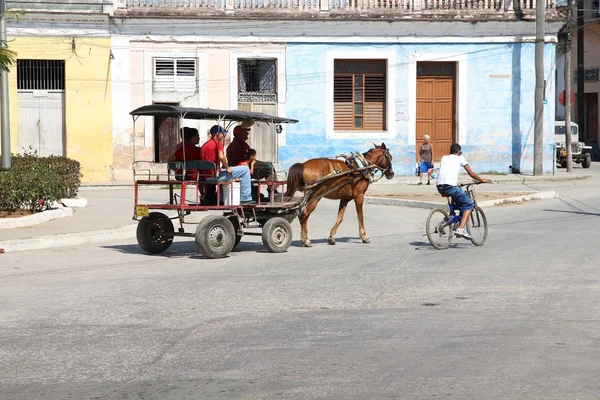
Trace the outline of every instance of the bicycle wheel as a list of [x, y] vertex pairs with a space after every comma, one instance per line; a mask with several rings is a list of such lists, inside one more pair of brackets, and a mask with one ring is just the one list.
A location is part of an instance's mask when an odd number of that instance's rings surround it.
[[428, 216], [426, 224], [426, 233], [429, 241], [436, 249], [443, 250], [449, 247], [452, 240], [453, 234], [453, 227], [446, 225], [448, 218], [448, 213], [442, 209], [435, 209]]
[[486, 217], [482, 209], [478, 206], [476, 206], [467, 222], [466, 228], [473, 238], [471, 240], [472, 243], [477, 246], [480, 246], [484, 244], [487, 238], [488, 230]]

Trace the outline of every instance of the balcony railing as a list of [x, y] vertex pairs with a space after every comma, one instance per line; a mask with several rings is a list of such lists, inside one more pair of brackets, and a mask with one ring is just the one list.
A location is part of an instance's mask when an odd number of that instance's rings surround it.
[[[149, 10], [179, 11], [226, 10], [317, 11], [374, 11], [404, 13], [408, 14], [428, 11], [437, 12], [502, 13], [514, 13], [535, 14], [536, 0], [397, 0], [120, 0], [121, 6], [130, 10], [138, 9]], [[556, 0], [540, 0], [545, 2], [547, 11], [556, 10]]]

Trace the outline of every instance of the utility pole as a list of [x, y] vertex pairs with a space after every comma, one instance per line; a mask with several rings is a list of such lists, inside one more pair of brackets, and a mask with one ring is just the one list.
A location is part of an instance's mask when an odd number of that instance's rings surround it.
[[564, 98], [565, 114], [565, 140], [567, 163], [567, 172], [572, 172], [572, 149], [571, 145], [572, 141], [571, 128], [571, 81], [572, 77], [571, 70], [571, 47], [572, 43], [571, 38], [573, 23], [572, 19], [574, 14], [573, 13], [574, 0], [568, 0], [567, 15], [567, 39], [565, 45], [565, 69], [564, 74], [565, 78], [565, 94]]
[[536, 78], [535, 95], [535, 110], [534, 133], [534, 175], [543, 175], [543, 116], [544, 80], [545, 76], [544, 72], [545, 18], [545, 0], [536, 0], [536, 30], [535, 53], [535, 74]]
[[[8, 71], [0, 71], [0, 80], [1, 90], [0, 94], [1, 98], [0, 112], [1, 126], [1, 143], [2, 167], [7, 169], [11, 167], [10, 125], [9, 104]], [[5, 0], [0, 0], [0, 45], [4, 48], [8, 47], [7, 44], [6, 23], [5, 16], [6, 9]]]
[[584, 71], [584, 7], [583, 0], [577, 0], [577, 116], [578, 114], [577, 122], [579, 126], [579, 141], [586, 143], [587, 140], [584, 101], [585, 93], [584, 84], [585, 82]]

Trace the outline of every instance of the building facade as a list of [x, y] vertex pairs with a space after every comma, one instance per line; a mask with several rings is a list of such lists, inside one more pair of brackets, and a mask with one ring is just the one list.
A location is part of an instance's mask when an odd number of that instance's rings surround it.
[[[569, 76], [571, 80], [571, 90], [574, 94], [571, 109], [571, 119], [579, 125], [581, 133], [587, 144], [593, 145], [595, 149], [593, 155], [596, 161], [600, 160], [597, 147], [600, 133], [599, 117], [600, 107], [599, 99], [600, 89], [600, 8], [598, 0], [585, 0], [584, 5], [584, 20], [583, 33], [584, 41], [583, 46], [584, 52], [583, 56], [584, 64], [584, 121], [578, 121], [577, 98], [578, 94], [577, 73], [578, 44], [576, 30], [571, 35], [571, 70]], [[561, 51], [557, 58], [557, 95], [565, 90], [565, 58], [564, 51]], [[557, 118], [565, 118], [565, 107], [557, 102], [556, 111]]]
[[[11, 68], [9, 76], [9, 91], [11, 131], [11, 148], [14, 153], [30, 152], [34, 151], [43, 156], [52, 155], [63, 155], [77, 160], [82, 164], [83, 181], [104, 181], [110, 179], [107, 170], [112, 164], [112, 106], [111, 45], [108, 27], [112, 4], [101, 0], [90, 0], [77, 2], [53, 0], [49, 1], [7, 1], [9, 47], [17, 53], [17, 64]], [[18, 12], [18, 18], [11, 19], [10, 12]]]
[[[365, 151], [375, 143], [385, 142], [392, 151], [396, 173], [412, 174], [416, 157], [416, 149], [424, 134], [432, 135], [436, 160], [448, 151], [451, 142], [459, 142], [476, 170], [486, 172], [528, 172], [533, 170], [535, 2], [484, 1], [406, 0], [114, 0], [77, 2], [94, 9], [83, 12], [27, 10], [20, 20], [9, 23], [10, 35], [24, 44], [16, 50], [24, 60], [61, 60], [65, 62], [64, 125], [64, 153], [84, 163], [84, 180], [130, 180], [133, 154], [148, 165], [136, 164], [140, 169], [165, 170], [163, 163], [179, 140], [179, 122], [141, 117], [134, 124], [128, 112], [144, 104], [161, 103], [200, 107], [252, 110], [299, 119], [300, 123], [283, 127], [279, 134], [258, 123], [250, 134], [250, 145], [258, 150], [260, 159], [275, 162], [280, 170], [312, 157], [329, 157], [352, 151]], [[553, 3], [547, 3], [545, 50], [546, 97], [544, 119], [544, 171], [552, 172], [552, 123], [555, 117], [555, 64], [557, 33], [564, 23]], [[212, 122], [183, 121], [205, 133]], [[46, 42], [26, 44], [27, 37], [45, 37]], [[69, 0], [55, 1], [68, 9]], [[30, 98], [37, 99], [44, 93], [31, 93]], [[12, 111], [13, 121], [20, 121]], [[13, 70], [12, 87], [16, 84]]]
[[[403, 174], [413, 173], [417, 146], [424, 134], [432, 135], [436, 160], [448, 151], [451, 142], [459, 142], [476, 170], [487, 172], [532, 172], [535, 80], [534, 60], [535, 36], [534, 3], [453, 3], [441, 1], [338, 1], [316, 0], [294, 2], [240, 1], [209, 2], [202, 0], [170, 1], [126, 0], [116, 7], [111, 39], [119, 68], [115, 68], [113, 81], [125, 86], [114, 90], [115, 129], [123, 146], [123, 165], [128, 164], [126, 144], [130, 140], [132, 123], [122, 111], [155, 102], [205, 107], [251, 109], [299, 119], [300, 123], [284, 127], [282, 133], [252, 132], [250, 145], [259, 149], [259, 157], [276, 162], [283, 169], [309, 158], [331, 156], [352, 151], [365, 151], [375, 143], [385, 142], [392, 150], [396, 172]], [[544, 65], [547, 74], [544, 124], [544, 170], [549, 173], [553, 167], [554, 78], [557, 34], [564, 21], [549, 2], [547, 13]], [[135, 124], [136, 144], [148, 161], [160, 161], [176, 141], [176, 128], [148, 118]], [[182, 89], [180, 65], [193, 64], [196, 83]], [[203, 123], [193, 123], [203, 132], [209, 127]]]

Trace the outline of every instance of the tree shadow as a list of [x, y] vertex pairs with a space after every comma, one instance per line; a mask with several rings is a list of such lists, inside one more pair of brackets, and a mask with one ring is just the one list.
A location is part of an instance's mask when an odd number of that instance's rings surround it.
[[552, 212], [563, 213], [574, 214], [590, 216], [600, 216], [600, 213], [592, 213], [583, 211], [569, 210], [565, 210], [547, 209], [542, 210], [545, 211]]

